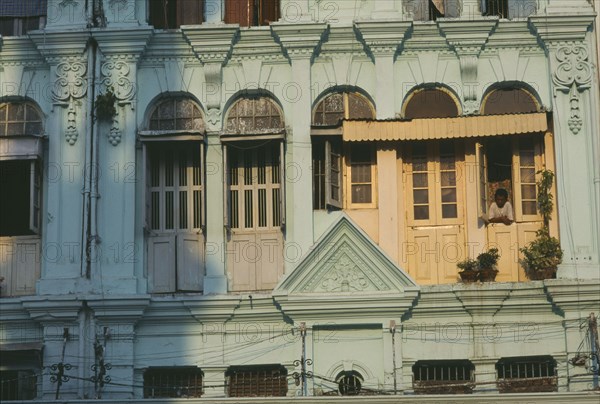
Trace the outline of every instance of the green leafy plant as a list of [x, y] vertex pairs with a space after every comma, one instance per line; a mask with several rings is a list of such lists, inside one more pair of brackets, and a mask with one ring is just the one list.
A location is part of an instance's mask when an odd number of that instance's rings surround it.
[[465, 271], [476, 271], [479, 269], [479, 265], [477, 260], [469, 258], [466, 259], [457, 263], [457, 266], [460, 270]]
[[96, 115], [97, 119], [104, 120], [111, 120], [116, 114], [116, 110], [115, 105], [117, 100], [116, 96], [112, 90], [112, 88], [108, 88], [104, 94], [100, 94], [96, 97], [95, 104]]
[[486, 269], [493, 268], [497, 263], [500, 257], [499, 252], [497, 248], [491, 248], [486, 252], [481, 253], [477, 257], [478, 264], [480, 269]]
[[542, 228], [536, 232], [536, 239], [529, 243], [527, 246], [520, 249], [524, 256], [523, 260], [529, 272], [532, 272], [544, 270], [555, 270], [560, 263], [562, 263], [563, 251], [557, 238], [551, 236], [546, 228]]
[[553, 201], [553, 196], [550, 191], [554, 180], [554, 174], [551, 170], [546, 169], [535, 172], [541, 176], [538, 182], [537, 180], [537, 205], [544, 222], [544, 225], [547, 229], [549, 223], [554, 204]]

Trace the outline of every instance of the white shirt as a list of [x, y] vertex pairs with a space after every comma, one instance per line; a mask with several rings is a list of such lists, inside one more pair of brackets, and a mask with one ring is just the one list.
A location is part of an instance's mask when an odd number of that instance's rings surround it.
[[494, 201], [490, 206], [489, 211], [488, 218], [491, 219], [499, 217], [506, 216], [509, 220], [514, 221], [513, 209], [511, 203], [507, 201], [502, 208], [499, 208]]

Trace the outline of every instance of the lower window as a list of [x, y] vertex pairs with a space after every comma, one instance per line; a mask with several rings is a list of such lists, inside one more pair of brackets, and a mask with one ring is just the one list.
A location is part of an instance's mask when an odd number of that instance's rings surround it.
[[558, 391], [558, 383], [556, 371], [556, 361], [550, 356], [537, 356], [533, 357], [523, 357], [503, 358], [498, 361], [496, 365], [497, 379], [497, 386], [500, 393], [519, 393], [542, 392], [553, 392]]
[[474, 366], [469, 360], [447, 360], [435, 361], [426, 360], [417, 362], [412, 366], [413, 376], [413, 387], [416, 394], [470, 394], [475, 386], [474, 371]]
[[287, 379], [287, 371], [282, 365], [261, 365], [257, 366], [236, 366], [229, 368], [226, 374], [228, 395], [230, 397], [282, 397], [287, 395], [288, 386]]
[[194, 398], [201, 397], [202, 393], [202, 385], [203, 375], [200, 369], [193, 367], [169, 367], [167, 368], [150, 368], [144, 374], [144, 398]]
[[9, 400], [31, 400], [36, 398], [37, 381], [37, 377], [33, 371], [20, 370], [18, 371], [0, 371], [0, 401]]

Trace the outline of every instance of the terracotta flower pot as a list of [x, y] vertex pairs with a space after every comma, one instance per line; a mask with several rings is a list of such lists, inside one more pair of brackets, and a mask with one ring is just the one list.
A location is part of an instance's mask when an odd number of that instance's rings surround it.
[[464, 270], [459, 272], [459, 274], [463, 283], [472, 283], [477, 282], [479, 278], [479, 274], [478, 271], [468, 271]]
[[479, 272], [479, 280], [482, 282], [491, 282], [495, 281], [496, 276], [498, 272], [499, 271], [493, 268], [481, 268]]
[[531, 280], [539, 280], [552, 279], [556, 278], [556, 276], [557, 268], [543, 268], [545, 269], [541, 269], [533, 271], [529, 271], [528, 275]]

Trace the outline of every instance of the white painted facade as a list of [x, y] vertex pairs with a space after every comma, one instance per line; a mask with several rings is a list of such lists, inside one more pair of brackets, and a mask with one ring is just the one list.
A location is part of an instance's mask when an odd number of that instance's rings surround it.
[[[292, 376], [302, 355], [301, 325], [305, 326], [305, 358], [311, 359], [306, 395], [337, 394], [340, 375], [357, 371], [364, 389], [383, 394], [415, 395], [413, 367], [418, 361], [469, 360], [474, 368], [474, 394], [498, 395], [496, 364], [503, 358], [550, 356], [556, 361], [557, 393], [590, 391], [594, 385], [587, 324], [590, 313], [600, 314], [600, 103], [596, 14], [587, 0], [537, 0], [533, 13], [509, 19], [482, 16], [479, 0], [457, 1], [460, 17], [415, 22], [414, 0], [350, 1], [280, 0], [280, 20], [265, 26], [248, 28], [223, 23], [225, 1], [204, 0], [204, 23], [169, 30], [155, 29], [147, 23], [150, 12], [145, 0], [49, 0], [46, 27], [21, 36], [0, 36], [0, 103], [31, 102], [42, 115], [43, 131], [39, 136], [0, 136], [0, 161], [37, 161], [42, 172], [40, 230], [27, 235], [0, 236], [0, 341], [3, 357], [0, 372], [29, 372], [37, 400], [52, 400], [56, 391], [53, 364], [68, 363], [70, 380], [59, 387], [62, 400], [105, 399], [142, 401], [146, 371], [157, 368], [198, 367], [202, 372], [202, 398], [227, 397], [227, 373], [232, 366], [280, 365], [287, 370], [288, 396], [304, 395]], [[374, 106], [376, 120], [400, 120], [415, 88], [444, 87], [458, 102], [459, 116], [479, 116], [483, 98], [499, 83], [517, 83], [532, 92], [542, 112], [548, 112], [553, 154], [547, 152], [556, 172], [556, 214], [550, 229], [560, 238], [564, 257], [555, 280], [472, 284], [416, 281], [404, 258], [410, 237], [403, 179], [403, 144], [376, 148], [378, 195], [375, 209], [313, 210], [313, 165], [311, 123], [315, 106], [329, 92], [348, 89], [362, 93]], [[160, 239], [152, 224], [151, 151], [177, 144], [197, 148], [202, 172], [202, 223], [193, 230]], [[275, 141], [269, 192], [279, 188], [279, 217], [269, 230], [236, 231], [228, 206], [232, 149]], [[241, 143], [246, 133], [228, 133], [227, 120], [238, 100], [246, 96], [268, 96], [283, 118], [282, 130], [252, 134], [254, 143]], [[202, 130], [151, 130], [155, 109], [162, 101], [179, 97], [192, 100], [202, 113]], [[464, 184], [464, 243], [488, 244], [486, 229], [478, 219], [475, 185]], [[116, 96], [116, 115], [110, 120], [95, 119], [96, 96], [110, 89]], [[99, 358], [93, 344], [103, 345], [110, 379], [102, 388], [90, 381]], [[104, 22], [93, 28], [93, 3], [102, 6]], [[156, 292], [160, 275], [175, 285]], [[568, 362], [579, 354], [588, 356], [580, 366]], [[434, 262], [452, 267], [438, 251]], [[11, 198], [11, 189], [1, 189], [2, 199]], [[185, 276], [191, 286], [177, 286]]]

